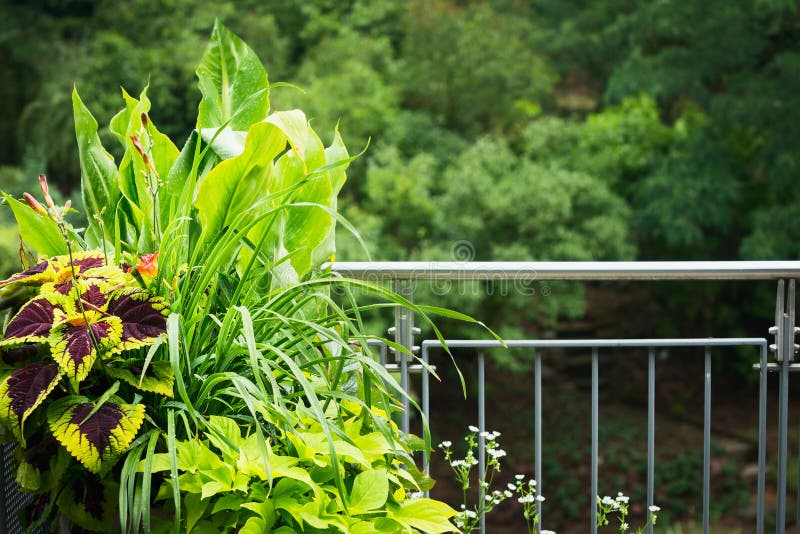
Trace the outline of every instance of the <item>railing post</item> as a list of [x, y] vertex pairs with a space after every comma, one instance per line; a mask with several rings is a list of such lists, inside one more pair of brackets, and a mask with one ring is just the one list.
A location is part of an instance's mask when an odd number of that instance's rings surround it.
[[[414, 334], [418, 332], [414, 326], [414, 315], [413, 310], [398, 306], [395, 310], [395, 323], [394, 330], [395, 342], [404, 347], [410, 353], [415, 352], [414, 341]], [[408, 354], [397, 350], [395, 354], [396, 361], [399, 365], [401, 376], [401, 387], [407, 395], [410, 388], [409, 381]], [[396, 280], [395, 285], [395, 292], [409, 301], [413, 301], [414, 288], [412, 280]], [[403, 396], [403, 411], [401, 419], [401, 428], [403, 432], [408, 433], [410, 429], [409, 397]]]
[[786, 529], [786, 512], [788, 453], [789, 372], [797, 347], [794, 342], [796, 333], [795, 322], [795, 279], [790, 279], [787, 285], [784, 280], [779, 280], [777, 292], [775, 326], [770, 329], [770, 333], [775, 335], [775, 344], [770, 347], [775, 352], [775, 359], [780, 365], [778, 411], [778, 467], [776, 525], [776, 533], [784, 534]]

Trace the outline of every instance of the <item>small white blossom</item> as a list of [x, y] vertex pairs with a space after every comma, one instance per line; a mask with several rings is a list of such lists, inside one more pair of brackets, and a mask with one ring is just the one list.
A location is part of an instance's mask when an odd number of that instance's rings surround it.
[[519, 481], [522, 481], [524, 479], [524, 475], [522, 474], [517, 474], [516, 476], [515, 474], [515, 479]]
[[659, 511], [661, 510], [659, 506], [653, 505], [649, 507], [649, 511], [654, 513]]
[[471, 424], [468, 428], [470, 432], [474, 432], [475, 433], [479, 432], [479, 429], [476, 427], [472, 425]]
[[536, 500], [540, 502], [541, 502], [545, 501], [545, 497], [542, 495], [538, 495], [537, 497], [536, 495]]
[[452, 442], [448, 440], [440, 443], [439, 447], [444, 448], [449, 448], [452, 446]]
[[532, 479], [528, 481], [528, 485], [534, 487], [537, 485], [537, 481]]
[[534, 501], [534, 495], [531, 494], [529, 495], [522, 496], [517, 499], [519, 503], [525, 504], [528, 503], [533, 503]]
[[627, 522], [620, 524], [621, 531], [627, 531], [629, 528], [629, 526]]
[[542, 529], [541, 534], [556, 534], [556, 532], [555, 531], [547, 530], [543, 530]]
[[408, 494], [409, 499], [419, 499], [425, 496], [423, 492], [412, 492]]
[[620, 503], [627, 504], [629, 501], [629, 497], [621, 494], [621, 493], [616, 497], [616, 501]]
[[505, 497], [510, 498], [514, 495], [513, 494], [512, 491], [506, 490], [504, 492]]
[[511, 483], [508, 483], [507, 486], [508, 489], [514, 491], [512, 490], [516, 490], [517, 486]]

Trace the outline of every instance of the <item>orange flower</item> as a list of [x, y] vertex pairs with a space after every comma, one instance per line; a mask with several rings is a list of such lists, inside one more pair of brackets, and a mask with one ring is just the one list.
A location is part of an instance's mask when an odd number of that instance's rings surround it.
[[139, 260], [135, 268], [142, 276], [155, 277], [158, 269], [158, 251], [142, 255]]

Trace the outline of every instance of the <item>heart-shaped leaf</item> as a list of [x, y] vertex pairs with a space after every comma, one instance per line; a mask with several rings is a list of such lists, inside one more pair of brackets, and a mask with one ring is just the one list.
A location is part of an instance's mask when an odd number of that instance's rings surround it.
[[147, 291], [136, 289], [123, 289], [112, 294], [107, 306], [107, 312], [121, 321], [121, 341], [112, 349], [115, 353], [152, 344], [156, 338], [166, 332], [166, 316], [170, 313], [166, 302], [159, 298], [151, 295]]
[[44, 294], [27, 302], [11, 320], [8, 325], [3, 339], [0, 345], [7, 345], [11, 344], [45, 342], [49, 337], [54, 324], [63, 320], [67, 317], [64, 308], [66, 300], [58, 294]]
[[56, 438], [66, 449], [90, 471], [94, 473], [104, 472], [114, 464], [120, 455], [128, 448], [135, 437], [143, 421], [145, 408], [142, 404], [130, 405], [107, 402], [98, 407], [84, 397], [68, 396], [55, 402], [49, 407], [47, 415], [50, 428]]
[[86, 310], [83, 314], [77, 313], [58, 323], [53, 327], [48, 340], [51, 346], [51, 354], [64, 372], [69, 376], [79, 382], [85, 378], [97, 358], [98, 354], [109, 351], [119, 344], [122, 331], [120, 319], [114, 316], [104, 315], [94, 310]]
[[14, 283], [35, 284], [40, 284], [46, 281], [52, 280], [55, 271], [52, 264], [48, 259], [35, 265], [24, 271], [15, 274], [7, 279], [0, 282], [0, 288]]
[[22, 426], [25, 420], [35, 408], [39, 406], [55, 387], [62, 375], [58, 365], [49, 363], [38, 362], [17, 370], [13, 372], [0, 382], [0, 422], [14, 431], [18, 438], [22, 439]]

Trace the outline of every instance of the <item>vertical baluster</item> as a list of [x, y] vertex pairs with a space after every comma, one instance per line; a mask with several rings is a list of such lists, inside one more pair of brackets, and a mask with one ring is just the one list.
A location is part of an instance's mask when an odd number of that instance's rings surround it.
[[709, 347], [705, 347], [705, 369], [704, 392], [704, 426], [703, 449], [703, 534], [709, 534], [710, 490], [711, 437], [711, 352]]
[[[648, 510], [654, 503], [654, 477], [655, 455], [654, 451], [655, 433], [655, 350], [650, 347], [648, 362], [648, 451], [647, 456], [648, 460], [647, 473], [647, 504]], [[653, 534], [653, 525], [648, 523], [648, 534]]]
[[591, 405], [591, 500], [590, 504], [591, 508], [591, 534], [597, 534], [597, 508], [598, 486], [598, 428], [599, 420], [598, 369], [599, 365], [598, 358], [598, 347], [593, 347], [592, 352]]
[[[484, 432], [486, 432], [485, 409], [485, 379], [484, 354], [481, 350], [478, 354], [478, 422], [479, 434], [478, 438], [479, 454], [479, 471], [481, 480], [484, 480], [486, 475], [486, 452]], [[479, 491], [479, 507], [484, 506], [486, 493], [484, 487], [480, 484]], [[480, 534], [486, 534], [485, 516], [482, 513], [480, 520]]]
[[760, 357], [759, 392], [759, 429], [757, 499], [757, 534], [764, 534], [765, 484], [766, 460], [767, 388], [767, 382], [768, 348], [766, 344], [761, 346]]
[[[537, 351], [535, 354], [535, 377], [534, 381], [535, 399], [534, 431], [535, 435], [534, 443], [535, 449], [535, 478], [537, 485], [539, 495], [543, 495], [542, 472], [542, 426], [541, 428], [542, 412], [541, 377], [541, 354]], [[542, 526], [542, 517], [541, 508], [539, 508], [539, 521], [536, 528], [537, 534], [541, 534]]]

